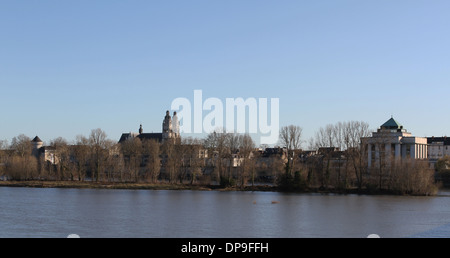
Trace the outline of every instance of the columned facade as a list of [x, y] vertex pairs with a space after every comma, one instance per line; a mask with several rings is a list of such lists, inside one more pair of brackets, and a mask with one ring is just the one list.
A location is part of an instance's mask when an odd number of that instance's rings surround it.
[[372, 137], [366, 137], [361, 139], [362, 143], [367, 149], [368, 166], [371, 167], [387, 166], [391, 165], [392, 161], [409, 158], [414, 159], [427, 159], [428, 155], [427, 150], [427, 138], [415, 137], [405, 129], [398, 122], [391, 118], [376, 131], [378, 132], [373, 132]]

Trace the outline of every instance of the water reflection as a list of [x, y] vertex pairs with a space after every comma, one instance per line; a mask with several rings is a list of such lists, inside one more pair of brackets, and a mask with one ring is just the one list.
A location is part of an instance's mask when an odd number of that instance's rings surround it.
[[65, 189], [10, 188], [4, 187], [0, 189], [0, 237], [66, 237], [72, 233], [84, 237], [243, 237], [366, 237], [371, 234], [377, 234], [383, 237], [450, 237], [450, 198], [448, 193], [443, 193], [443, 197], [362, 196], [352, 195], [288, 194], [268, 192], [173, 191]]

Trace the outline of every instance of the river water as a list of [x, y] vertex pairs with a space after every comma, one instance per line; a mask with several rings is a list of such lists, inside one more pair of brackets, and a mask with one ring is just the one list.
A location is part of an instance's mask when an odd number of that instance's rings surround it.
[[438, 197], [377, 196], [351, 195], [292, 194], [269, 192], [174, 191], [134, 190], [66, 189], [19, 188], [0, 187], [0, 237], [40, 238], [41, 237], [64, 238], [71, 234], [76, 234], [83, 238], [95, 238], [99, 237], [114, 238], [122, 237], [169, 238], [294, 238], [311, 237], [315, 238], [340, 237], [349, 237], [364, 238], [371, 234], [376, 234], [382, 237], [450, 237], [450, 192], [441, 192]]

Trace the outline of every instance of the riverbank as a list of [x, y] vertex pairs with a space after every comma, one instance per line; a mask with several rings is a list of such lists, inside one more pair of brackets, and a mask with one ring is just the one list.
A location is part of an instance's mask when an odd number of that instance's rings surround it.
[[[43, 188], [62, 188], [85, 189], [111, 189], [134, 190], [175, 190], [216, 191], [244, 191], [279, 192], [287, 192], [280, 190], [277, 186], [271, 185], [260, 185], [240, 187], [228, 187], [224, 188], [218, 185], [200, 185], [180, 184], [158, 183], [135, 183], [131, 182], [127, 183], [119, 182], [102, 182], [80, 181], [47, 181], [32, 180], [28, 181], [0, 181], [0, 187], [20, 187]], [[344, 195], [348, 194], [369, 195], [390, 195], [411, 196], [411, 194], [399, 193], [400, 192], [372, 189], [359, 189], [355, 188], [347, 189], [337, 189], [329, 188], [325, 189], [321, 188], [310, 188], [296, 191], [289, 191], [293, 193], [306, 193], [329, 194], [337, 194]], [[433, 196], [437, 194], [437, 190], [435, 193], [419, 196]]]
[[219, 186], [211, 185], [198, 185], [180, 184], [158, 183], [124, 183], [118, 182], [114, 183], [110, 182], [101, 182], [79, 181], [43, 181], [33, 180], [31, 181], [0, 181], [0, 187], [22, 187], [45, 188], [63, 188], [86, 189], [116, 189], [139, 190], [192, 190], [209, 191], [213, 190], [226, 191], [277, 191], [277, 187], [268, 185], [247, 186], [243, 188], [239, 187], [231, 187], [223, 188]]

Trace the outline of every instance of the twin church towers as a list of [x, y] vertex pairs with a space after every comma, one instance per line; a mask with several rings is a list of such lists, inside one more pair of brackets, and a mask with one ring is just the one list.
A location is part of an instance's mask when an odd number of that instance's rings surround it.
[[[173, 117], [170, 116], [170, 112], [166, 110], [166, 115], [163, 121], [162, 130], [162, 139], [175, 139], [180, 138], [180, 126], [176, 112], [173, 113]], [[142, 127], [142, 125], [140, 129], [141, 131]]]
[[163, 121], [162, 126], [162, 133], [146, 133], [145, 134], [141, 123], [138, 133], [132, 133], [134, 132], [127, 133], [123, 133], [119, 141], [121, 143], [127, 140], [137, 138], [141, 140], [156, 140], [159, 142], [164, 142], [171, 139], [176, 141], [180, 139], [180, 124], [176, 112], [174, 112], [172, 117], [170, 116], [170, 112], [166, 110], [166, 114]]

